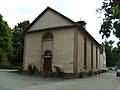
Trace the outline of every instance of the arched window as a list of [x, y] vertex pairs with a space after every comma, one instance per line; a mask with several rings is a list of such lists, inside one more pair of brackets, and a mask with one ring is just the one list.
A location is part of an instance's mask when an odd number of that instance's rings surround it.
[[52, 33], [48, 32], [44, 34], [42, 38], [42, 41], [52, 41], [53, 40], [53, 36]]
[[47, 56], [51, 56], [51, 54], [52, 56], [51, 51], [47, 50], [48, 51], [45, 51], [44, 55]]

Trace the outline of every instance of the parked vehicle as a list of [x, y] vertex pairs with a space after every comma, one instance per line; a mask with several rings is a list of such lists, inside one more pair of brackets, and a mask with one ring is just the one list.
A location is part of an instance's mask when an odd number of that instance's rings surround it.
[[116, 70], [116, 76], [119, 77], [120, 77], [120, 68]]
[[111, 67], [111, 69], [112, 71], [116, 71], [118, 69], [116, 68], [120, 68], [118, 66], [115, 66]]

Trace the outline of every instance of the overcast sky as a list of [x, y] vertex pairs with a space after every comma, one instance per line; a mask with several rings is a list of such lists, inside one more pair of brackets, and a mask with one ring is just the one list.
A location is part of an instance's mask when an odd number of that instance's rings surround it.
[[86, 28], [89, 33], [100, 43], [102, 42], [101, 35], [99, 34], [100, 26], [102, 22], [102, 18], [97, 18], [101, 15], [97, 14], [96, 13], [96, 9], [100, 7], [102, 4], [103, 0], [0, 0], [0, 14], [2, 14], [4, 20], [8, 22], [8, 24], [12, 29], [16, 24], [25, 20], [29, 20], [31, 22], [46, 8], [49, 6], [50, 7], [64, 15], [74, 21], [77, 21], [82, 20], [86, 22], [87, 23]]

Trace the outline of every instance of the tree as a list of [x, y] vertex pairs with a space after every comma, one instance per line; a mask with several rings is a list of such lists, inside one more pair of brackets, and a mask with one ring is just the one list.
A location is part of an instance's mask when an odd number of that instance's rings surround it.
[[[12, 34], [11, 30], [8, 25], [7, 22], [4, 21], [2, 16], [0, 13], [0, 65], [2, 61], [3, 63], [3, 59], [4, 61], [6, 56], [7, 58], [7, 54], [10, 53], [11, 53], [12, 49]], [[3, 58], [4, 56], [4, 60]]]
[[113, 44], [115, 42], [110, 40], [109, 42], [106, 41], [104, 42], [106, 55], [106, 65], [107, 67], [114, 66], [112, 54]]
[[[100, 34], [102, 34], [102, 38], [106, 37], [106, 38], [110, 37], [110, 36], [112, 32], [114, 36], [115, 35], [119, 40], [120, 38], [120, 0], [104, 0], [103, 2], [103, 6], [102, 4], [101, 8], [97, 9], [97, 12], [104, 12], [104, 17], [102, 25], [101, 24]], [[107, 63], [111, 63], [110, 61], [111, 60], [115, 62], [112, 62], [113, 65], [118, 64], [120, 65], [120, 58], [119, 60], [120, 55], [119, 50], [120, 52], [120, 40], [117, 45], [117, 47], [112, 48], [112, 52], [106, 52], [108, 57], [108, 59], [110, 58], [110, 60], [107, 61], [109, 62]]]
[[118, 44], [116, 47], [113, 47], [114, 41], [110, 40], [111, 41], [106, 41], [104, 42], [106, 55], [106, 65], [107, 67], [116, 66], [120, 66], [120, 48]]
[[15, 26], [12, 30], [13, 36], [13, 41], [12, 39], [13, 44], [12, 45], [14, 50], [12, 54], [9, 54], [9, 60], [11, 63], [11, 64], [16, 66], [22, 63], [23, 61], [23, 51], [24, 39], [24, 35], [22, 33], [23, 30], [30, 24], [28, 20], [26, 21], [25, 21], [18, 23], [19, 24]]
[[115, 55], [117, 59], [116, 58], [117, 62], [117, 66], [119, 66], [120, 68], [120, 42], [118, 42], [117, 44], [117, 48], [116, 46], [117, 50], [116, 55]]
[[99, 12], [104, 11], [104, 16], [105, 16], [103, 20], [103, 22], [101, 26], [100, 33], [102, 33], [102, 38], [104, 38], [104, 36], [107, 38], [110, 36], [111, 32], [118, 38], [120, 39], [120, 0], [104, 0], [103, 4], [101, 8], [97, 9], [98, 12], [101, 11]]

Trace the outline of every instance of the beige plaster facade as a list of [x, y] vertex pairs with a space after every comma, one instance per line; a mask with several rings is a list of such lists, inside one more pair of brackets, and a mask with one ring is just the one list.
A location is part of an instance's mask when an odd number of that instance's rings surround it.
[[[54, 72], [54, 66], [57, 66], [63, 69], [65, 73], [69, 73], [78, 74], [80, 71], [89, 72], [90, 70], [95, 71], [99, 71], [99, 60], [100, 54], [99, 52], [100, 46], [98, 42], [83, 28], [81, 28], [81, 26], [77, 24], [73, 21], [54, 10], [48, 7], [48, 8], [43, 11], [31, 24], [24, 32], [25, 34], [25, 38], [23, 64], [23, 69], [26, 70], [27, 70], [28, 65], [32, 63], [37, 66], [37, 68], [41, 70], [42, 71], [48, 70], [48, 72], [50, 67], [52, 72], [53, 70]], [[84, 52], [85, 52], [84, 48], [85, 50], [85, 39], [86, 41], [86, 62], [86, 66], [84, 65], [85, 59]], [[91, 56], [94, 57], [92, 58], [93, 62], [93, 66], [91, 66]], [[91, 55], [91, 44], [93, 48], [93, 54]], [[47, 37], [47, 32], [50, 35], [48, 36]], [[47, 64], [47, 60], [48, 62], [50, 64]], [[45, 65], [48, 65], [46, 68]]]

